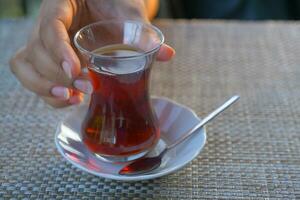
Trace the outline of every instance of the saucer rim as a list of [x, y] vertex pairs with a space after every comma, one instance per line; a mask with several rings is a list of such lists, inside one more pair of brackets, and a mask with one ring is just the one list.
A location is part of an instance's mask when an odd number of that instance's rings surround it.
[[[197, 147], [197, 152], [196, 152], [185, 162], [183, 162], [173, 167], [171, 167], [167, 168], [167, 171], [157, 171], [157, 173], [146, 174], [127, 176], [121, 175], [107, 174], [109, 173], [96, 172], [92, 170], [86, 168], [78, 164], [67, 157], [63, 152], [61, 145], [58, 144], [58, 137], [60, 130], [60, 128], [63, 122], [62, 121], [71, 115], [69, 114], [60, 122], [57, 125], [54, 139], [56, 147], [59, 153], [63, 156], [66, 161], [70, 163], [77, 168], [83, 171], [94, 175], [100, 177], [118, 181], [137, 181], [148, 180], [161, 177], [175, 172], [184, 167], [192, 161], [199, 155], [206, 143], [207, 139], [206, 129], [205, 126], [201, 128], [198, 132], [199, 132], [199, 134], [203, 135], [202, 143]], [[163, 100], [169, 102], [185, 109], [192, 113], [195, 118], [200, 122], [201, 118], [197, 115], [195, 111], [188, 107], [175, 101], [165, 97], [153, 96], [151, 96], [151, 100]], [[79, 106], [83, 106], [85, 105], [81, 105]]]

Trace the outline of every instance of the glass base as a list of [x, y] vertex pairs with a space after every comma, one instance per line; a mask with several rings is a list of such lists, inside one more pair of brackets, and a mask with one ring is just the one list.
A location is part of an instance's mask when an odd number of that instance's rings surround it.
[[149, 151], [150, 150], [145, 150], [147, 151], [140, 152], [140, 153], [128, 156], [113, 156], [103, 155], [95, 154], [95, 156], [103, 161], [112, 163], [113, 162], [126, 162], [138, 159], [146, 155]]

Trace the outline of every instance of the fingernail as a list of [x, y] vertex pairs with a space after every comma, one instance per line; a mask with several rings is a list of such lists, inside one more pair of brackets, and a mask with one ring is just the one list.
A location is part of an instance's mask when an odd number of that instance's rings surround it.
[[51, 90], [52, 95], [56, 97], [58, 97], [62, 99], [66, 100], [70, 98], [70, 94], [69, 89], [64, 87], [58, 86], [54, 87]]
[[74, 87], [81, 91], [82, 92], [88, 94], [92, 94], [93, 90], [93, 87], [91, 83], [89, 82], [91, 81], [83, 80], [75, 80], [74, 83]]
[[67, 61], [63, 61], [62, 65], [63, 69], [68, 77], [71, 79], [72, 79], [72, 75], [71, 66]]

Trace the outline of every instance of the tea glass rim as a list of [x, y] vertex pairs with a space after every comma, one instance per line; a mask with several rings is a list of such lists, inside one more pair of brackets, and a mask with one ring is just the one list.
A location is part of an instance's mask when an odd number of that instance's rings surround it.
[[[149, 23], [145, 23], [140, 21], [132, 20], [102, 20], [104, 21], [100, 21], [89, 24], [83, 27], [77, 31], [75, 35], [73, 40], [75, 45], [77, 49], [86, 54], [97, 58], [110, 59], [121, 59], [123, 60], [141, 58], [139, 57], [144, 57], [157, 51], [158, 51], [164, 42], [164, 36], [160, 29], [159, 29], [155, 26]], [[116, 56], [102, 55], [94, 53], [93, 52], [88, 50], [83, 47], [78, 43], [77, 39], [79, 36], [79, 34], [88, 28], [99, 25], [114, 23], [114, 24], [118, 23], [123, 24], [127, 22], [135, 24], [138, 24], [142, 26], [145, 26], [155, 31], [158, 36], [159, 36], [160, 42], [154, 46], [154, 47], [147, 51], [143, 52], [140, 54], [133, 55], [127, 56]]]

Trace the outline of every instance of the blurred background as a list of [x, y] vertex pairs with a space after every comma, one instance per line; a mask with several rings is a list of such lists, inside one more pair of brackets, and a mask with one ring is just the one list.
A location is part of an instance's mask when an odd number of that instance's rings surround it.
[[[160, 18], [185, 18], [190, 19], [195, 18], [218, 19], [229, 19], [252, 20], [266, 20], [270, 19], [275, 20], [300, 20], [300, 0], [160, 0], [160, 5], [157, 17]], [[40, 4], [42, 0], [0, 0], [0, 18], [36, 17], [37, 16]]]
[[28, 17], [36, 17], [39, 11], [40, 4], [42, 0], [0, 0], [0, 18], [9, 18]]

